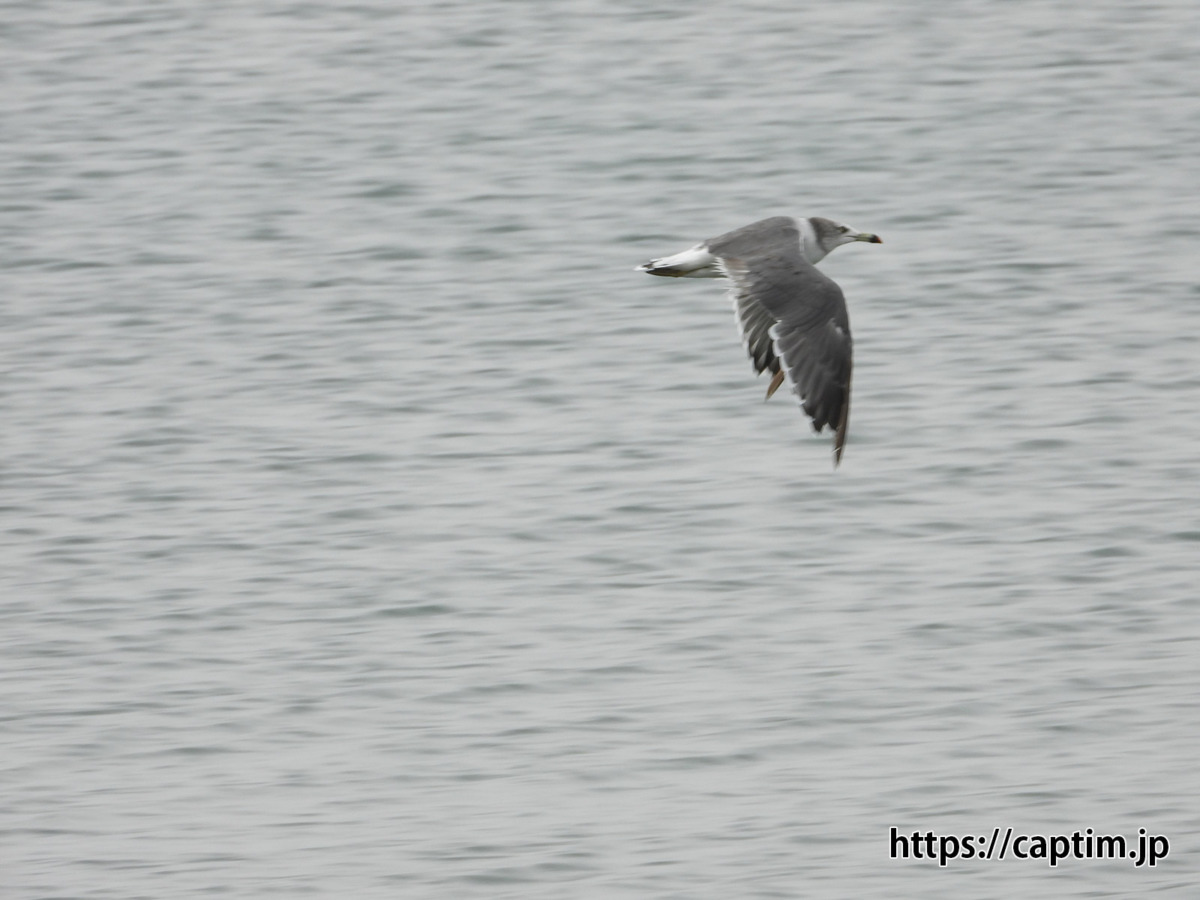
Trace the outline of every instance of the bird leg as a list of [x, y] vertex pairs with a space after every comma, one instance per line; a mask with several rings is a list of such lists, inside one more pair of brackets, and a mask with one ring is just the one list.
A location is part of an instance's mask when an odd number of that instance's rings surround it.
[[785, 380], [785, 375], [784, 371], [781, 367], [774, 375], [772, 380], [767, 390], [765, 400], [769, 400], [771, 397]]

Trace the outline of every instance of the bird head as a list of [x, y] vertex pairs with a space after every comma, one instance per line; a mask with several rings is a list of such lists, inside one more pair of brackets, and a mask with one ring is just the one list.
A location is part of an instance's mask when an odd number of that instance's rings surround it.
[[809, 219], [812, 226], [822, 257], [837, 247], [857, 241], [873, 243], [882, 243], [881, 238], [876, 234], [858, 231], [852, 227], [829, 219], [818, 217], [813, 217]]

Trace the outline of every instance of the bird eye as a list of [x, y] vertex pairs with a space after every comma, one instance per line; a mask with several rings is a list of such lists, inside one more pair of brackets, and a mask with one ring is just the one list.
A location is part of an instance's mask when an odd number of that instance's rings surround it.
[[839, 226], [839, 231], [844, 234], [848, 232], [849, 231], [849, 227], [842, 225], [844, 226]]

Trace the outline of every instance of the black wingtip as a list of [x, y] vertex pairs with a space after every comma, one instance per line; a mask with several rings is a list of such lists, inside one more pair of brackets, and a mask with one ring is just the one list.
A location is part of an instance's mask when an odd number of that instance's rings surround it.
[[834, 469], [839, 466], [844, 448], [848, 429], [848, 421], [850, 405], [850, 381], [848, 377], [841, 411], [835, 432], [834, 451]]

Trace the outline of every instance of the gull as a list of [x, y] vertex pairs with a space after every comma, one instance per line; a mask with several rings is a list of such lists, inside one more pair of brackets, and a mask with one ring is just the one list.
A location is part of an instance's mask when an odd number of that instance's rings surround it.
[[828, 425], [834, 432], [834, 466], [840, 463], [847, 433], [852, 365], [852, 341], [843, 290], [814, 266], [839, 245], [857, 242], [882, 243], [879, 237], [822, 217], [794, 218], [781, 216], [767, 218], [703, 242], [676, 255], [650, 260], [636, 270], [665, 277], [727, 278], [733, 283], [730, 291], [741, 338], [758, 375], [769, 369], [773, 376], [765, 397], [769, 399], [786, 379], [818, 434]]

